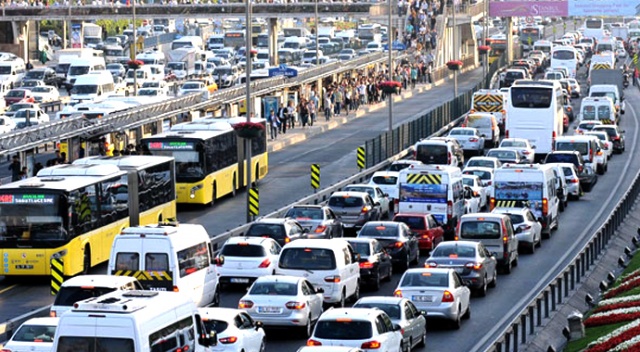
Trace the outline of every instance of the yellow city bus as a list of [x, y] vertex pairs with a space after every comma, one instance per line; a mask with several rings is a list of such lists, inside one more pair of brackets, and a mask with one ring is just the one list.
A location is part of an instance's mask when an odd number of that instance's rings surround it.
[[175, 191], [174, 164], [172, 158], [158, 158], [156, 163], [144, 162], [145, 166], [122, 169], [115, 165], [59, 165], [41, 170], [38, 176], [0, 186], [0, 250], [3, 264], [0, 268], [0, 276], [37, 276], [50, 274], [50, 262], [52, 258], [60, 258], [63, 263], [63, 275], [70, 276], [87, 272], [91, 267], [108, 260], [112, 243], [115, 236], [132, 223], [146, 224], [157, 223], [159, 219], [175, 218]]
[[[242, 118], [221, 119], [208, 118], [173, 126], [169, 132], [142, 139], [143, 148], [153, 155], [173, 156], [176, 161], [177, 201], [181, 204], [208, 204], [213, 205], [219, 199], [227, 195], [235, 195], [239, 188], [246, 186], [246, 177], [244, 157], [244, 140], [237, 137], [232, 127], [236, 123], [247, 121]], [[254, 182], [264, 178], [268, 172], [268, 155], [266, 147], [266, 134], [262, 133], [260, 137], [251, 140], [252, 150], [252, 173]], [[266, 123], [265, 119], [253, 119], [252, 122]]]

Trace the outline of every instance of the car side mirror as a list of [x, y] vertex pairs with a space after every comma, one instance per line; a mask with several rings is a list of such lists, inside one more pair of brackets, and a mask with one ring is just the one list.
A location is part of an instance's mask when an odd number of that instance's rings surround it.
[[521, 227], [517, 227], [515, 230], [515, 234], [519, 234], [522, 233], [523, 229]]
[[388, 193], [384, 193], [383, 196], [385, 197], [389, 197], [389, 194]]
[[426, 318], [428, 314], [427, 311], [422, 310], [421, 309], [420, 314]]
[[352, 258], [352, 262], [359, 262], [361, 258], [360, 254], [356, 253], [355, 253]]
[[532, 148], [530, 149], [534, 149], [538, 148], [534, 145], [530, 147]]
[[393, 327], [393, 331], [401, 331], [402, 329], [400, 325], [398, 324], [394, 324]]
[[265, 325], [260, 321], [256, 321], [254, 324], [255, 329], [257, 330], [263, 327]]
[[214, 264], [218, 266], [219, 266], [223, 265], [225, 261], [224, 256], [220, 255], [214, 259]]
[[374, 205], [376, 206], [380, 206], [380, 202], [375, 202]]
[[319, 287], [315, 289], [315, 291], [316, 293], [321, 294], [325, 292], [323, 288], [321, 287]]

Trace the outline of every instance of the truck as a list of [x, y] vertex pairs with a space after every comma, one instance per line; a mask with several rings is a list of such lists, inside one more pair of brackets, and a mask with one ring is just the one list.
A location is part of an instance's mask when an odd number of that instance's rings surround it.
[[318, 29], [318, 36], [320, 37], [324, 37], [333, 38], [335, 35], [335, 30], [333, 26], [319, 26]]
[[195, 67], [195, 62], [199, 60], [197, 56], [198, 50], [193, 47], [183, 47], [169, 51], [167, 56], [168, 60], [167, 68], [168, 68], [175, 74], [178, 79], [185, 79], [188, 75], [194, 71]]
[[83, 41], [86, 47], [91, 48], [97, 48], [98, 44], [102, 42], [102, 27], [93, 23], [89, 23], [85, 22], [82, 27]]
[[624, 99], [624, 85], [623, 72], [618, 69], [597, 69], [590, 72], [589, 81], [589, 86], [592, 87], [596, 85], [616, 85], [621, 99]]

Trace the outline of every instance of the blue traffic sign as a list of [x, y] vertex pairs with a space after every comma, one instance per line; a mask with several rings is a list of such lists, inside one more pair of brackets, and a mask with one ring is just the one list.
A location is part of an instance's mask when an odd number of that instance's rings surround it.
[[269, 68], [268, 71], [270, 77], [283, 75], [286, 77], [297, 77], [299, 71], [295, 68], [289, 67], [285, 64], [281, 64], [280, 66], [274, 67]]

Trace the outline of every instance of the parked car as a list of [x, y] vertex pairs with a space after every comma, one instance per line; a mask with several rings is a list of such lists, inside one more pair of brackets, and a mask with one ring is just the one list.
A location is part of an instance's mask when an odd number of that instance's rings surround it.
[[284, 217], [295, 219], [304, 229], [308, 230], [308, 238], [338, 238], [343, 237], [343, 229], [342, 224], [337, 215], [328, 206], [314, 205], [293, 205], [287, 212]]

